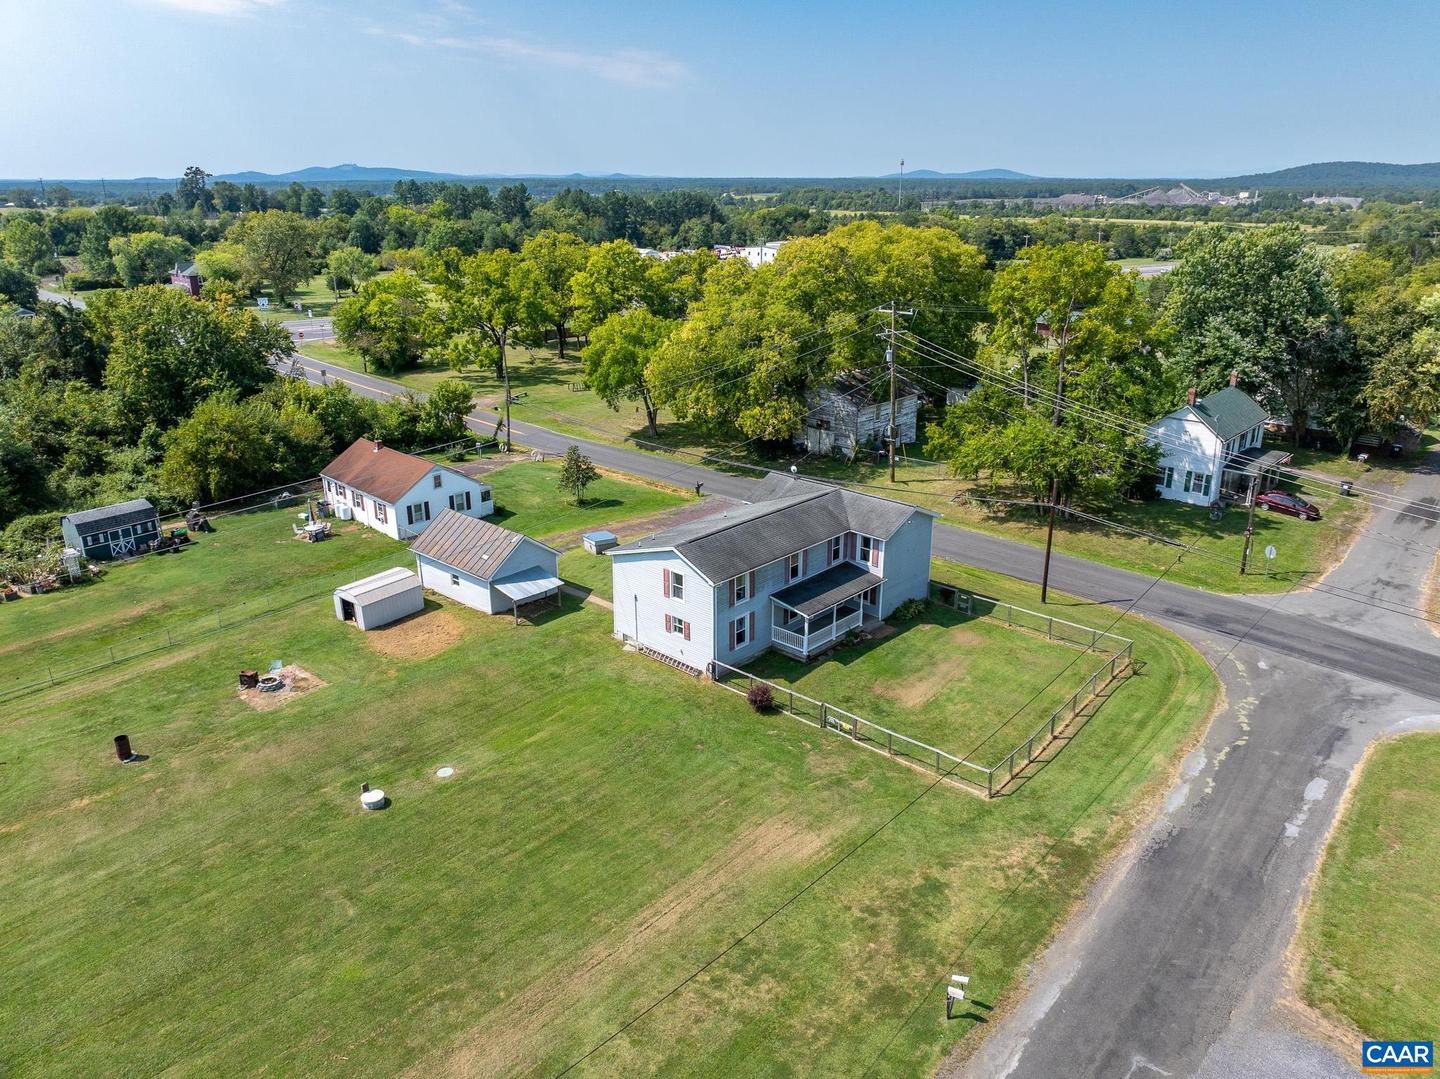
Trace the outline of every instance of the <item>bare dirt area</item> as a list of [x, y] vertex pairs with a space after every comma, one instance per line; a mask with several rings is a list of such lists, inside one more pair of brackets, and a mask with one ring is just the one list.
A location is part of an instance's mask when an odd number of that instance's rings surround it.
[[464, 634], [464, 626], [452, 612], [436, 609], [427, 609], [405, 619], [377, 629], [365, 631], [364, 635], [368, 644], [383, 655], [393, 658], [416, 660], [428, 659], [445, 651], [459, 641]]
[[[656, 514], [624, 521], [622, 526], [612, 526], [617, 536], [622, 542], [694, 521], [714, 516], [738, 505], [734, 500], [719, 496], [709, 496]], [[562, 551], [578, 545], [583, 535], [595, 531], [595, 526], [559, 535], [550, 539], [550, 545]], [[633, 477], [624, 477], [627, 482], [637, 482]]]
[[627, 925], [589, 947], [563, 976], [537, 978], [446, 1053], [411, 1071], [410, 1075], [497, 1075], [514, 1073], [525, 1060], [533, 1058], [545, 1028], [577, 1004], [577, 997], [594, 991], [598, 983], [623, 976], [625, 966], [663, 948], [666, 937], [685, 924], [689, 918], [742, 879], [814, 858], [825, 846], [829, 837], [774, 817], [742, 835], [634, 917]]
[[[518, 453], [496, 453], [491, 455], [481, 457], [474, 460], [450, 463], [445, 466], [472, 478], [480, 477], [514, 463], [530, 459], [528, 454]], [[487, 403], [482, 399], [481, 404]]]
[[329, 683], [296, 665], [286, 665], [276, 672], [283, 682], [283, 688], [270, 692], [263, 692], [257, 688], [243, 688], [236, 691], [239, 698], [256, 711], [270, 711], [294, 699], [324, 687]]

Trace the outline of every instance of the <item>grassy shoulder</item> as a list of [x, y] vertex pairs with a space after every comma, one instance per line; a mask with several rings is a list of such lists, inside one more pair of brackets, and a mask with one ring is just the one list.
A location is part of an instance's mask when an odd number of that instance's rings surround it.
[[1435, 1006], [1440, 997], [1440, 899], [1434, 884], [1440, 873], [1440, 790], [1434, 779], [1440, 772], [1440, 734], [1415, 733], [1374, 746], [1326, 850], [1302, 930], [1304, 995], [1310, 1004], [1374, 1039], [1440, 1040], [1440, 1016]]
[[[941, 787], [918, 799], [925, 777], [784, 717], [754, 715], [741, 699], [623, 650], [611, 639], [609, 614], [574, 602], [521, 626], [441, 603], [391, 633], [364, 634], [336, 620], [327, 595], [288, 611], [228, 628], [201, 642], [12, 702], [0, 727], [0, 758], [8, 761], [6, 827], [0, 847], [13, 966], [24, 972], [0, 1017], [7, 1061], [21, 1071], [351, 1074], [358, 1058], [378, 1072], [551, 1075], [589, 1051], [853, 850], [843, 864], [590, 1059], [601, 1072], [861, 1072], [874, 1061], [884, 1075], [925, 1076], [979, 1016], [945, 1023], [936, 1006], [912, 1010], [951, 968], [961, 940], [977, 1001], [999, 1003], [1123, 837], [1212, 707], [1217, 685], [1200, 656], [1157, 626], [1125, 618], [1144, 666], [1050, 765], [1008, 797], [987, 801]], [[127, 566], [129, 594], [180, 611], [232, 560], [258, 568], [264, 556], [197, 551]], [[235, 695], [234, 672], [279, 655], [326, 684], [273, 710], [255, 711]], [[1033, 607], [1032, 587], [963, 567], [936, 565], [937, 576]], [[50, 627], [80, 637], [107, 633], [113, 612], [82, 601]], [[148, 760], [132, 767], [113, 763], [109, 736], [124, 730]], [[393, 805], [377, 815], [358, 808], [359, 783], [385, 788]], [[1108, 628], [1112, 610], [1066, 600], [1068, 617]], [[253, 543], [274, 561], [279, 540], [257, 531]]]

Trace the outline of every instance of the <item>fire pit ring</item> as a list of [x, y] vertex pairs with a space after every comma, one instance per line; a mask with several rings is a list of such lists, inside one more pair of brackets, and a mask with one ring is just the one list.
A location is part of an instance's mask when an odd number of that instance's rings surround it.
[[276, 692], [284, 688], [285, 682], [277, 675], [266, 674], [258, 679], [258, 690], [265, 693]]

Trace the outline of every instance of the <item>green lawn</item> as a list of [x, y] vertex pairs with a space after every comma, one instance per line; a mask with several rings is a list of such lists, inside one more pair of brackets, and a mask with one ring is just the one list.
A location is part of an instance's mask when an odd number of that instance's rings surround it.
[[[280, 303], [268, 288], [264, 293], [270, 300], [268, 309], [261, 311], [252, 299], [247, 305], [257, 316], [266, 321], [276, 322], [305, 318], [330, 316], [337, 301], [334, 292], [330, 289], [325, 275], [319, 274], [302, 283], [289, 295], [284, 303]], [[294, 310], [293, 304], [297, 300], [303, 306], [299, 312]], [[348, 289], [342, 289], [340, 298], [344, 300], [349, 294]]]
[[[755, 716], [739, 698], [618, 648], [606, 612], [573, 603], [526, 626], [437, 603], [401, 631], [367, 636], [335, 620], [327, 594], [282, 613], [229, 628], [197, 643], [7, 703], [0, 734], [5, 807], [0, 856], [9, 993], [0, 1017], [5, 1063], [15, 1074], [274, 1074], [435, 1073], [554, 1075], [688, 977], [892, 818], [883, 832], [590, 1059], [583, 1073], [860, 1074], [875, 1060], [878, 1075], [922, 1076], [978, 1019], [942, 1020], [937, 986], [962, 949], [975, 1000], [998, 1007], [1126, 830], [1215, 700], [1215, 683], [1201, 657], [1157, 627], [1127, 621], [1145, 667], [1051, 764], [1008, 797], [987, 801], [941, 786], [920, 799], [924, 777], [783, 716]], [[48, 619], [49, 647], [108, 634], [126, 614], [103, 591], [122, 581], [133, 602], [187, 612], [295, 561], [258, 522], [244, 551], [235, 525], [180, 558], [142, 560], [97, 586], [72, 592]], [[235, 671], [275, 656], [303, 666], [328, 685], [262, 713], [236, 699]], [[955, 566], [957, 583], [1034, 607], [1029, 586]], [[110, 738], [124, 731], [147, 761], [126, 767], [112, 762]], [[362, 781], [387, 790], [392, 806], [365, 814], [356, 803]], [[353, 546], [348, 536], [299, 553], [333, 560]], [[1072, 617], [1108, 625], [1112, 612], [1076, 603]]]
[[1375, 746], [1327, 849], [1302, 932], [1304, 991], [1309, 1002], [1375, 1039], [1440, 1040], [1440, 896], [1434, 883], [1440, 874], [1440, 790], [1434, 778], [1440, 773], [1440, 734], [1412, 734]]
[[493, 488], [496, 511], [489, 519], [508, 528], [538, 537], [551, 537], [613, 525], [625, 518], [658, 513], [691, 501], [691, 497], [670, 489], [625, 480], [606, 474], [586, 489], [584, 503], [576, 505], [569, 494], [559, 491], [560, 464], [554, 461], [522, 461], [482, 476]]
[[804, 664], [771, 651], [746, 666], [747, 671], [985, 767], [993, 767], [1029, 736], [1092, 675], [1104, 658], [1007, 625], [1003, 620], [969, 615], [932, 604], [920, 618], [897, 624], [897, 633], [837, 649], [820, 660]]

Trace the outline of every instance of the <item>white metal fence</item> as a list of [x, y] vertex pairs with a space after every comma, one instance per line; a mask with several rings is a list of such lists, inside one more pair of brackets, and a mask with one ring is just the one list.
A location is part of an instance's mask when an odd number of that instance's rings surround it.
[[994, 766], [984, 766], [880, 725], [847, 710], [718, 661], [711, 662], [708, 672], [715, 684], [746, 697], [755, 685], [769, 686], [773, 704], [791, 716], [845, 736], [853, 741], [934, 770], [939, 776], [985, 792], [992, 798], [1024, 771], [1117, 679], [1130, 673], [1133, 657], [1133, 641], [1124, 637], [1009, 604], [953, 586], [932, 582], [935, 600], [975, 616], [1002, 620], [1008, 625], [1046, 634], [1052, 640], [1104, 654], [1104, 659], [1083, 684]]

